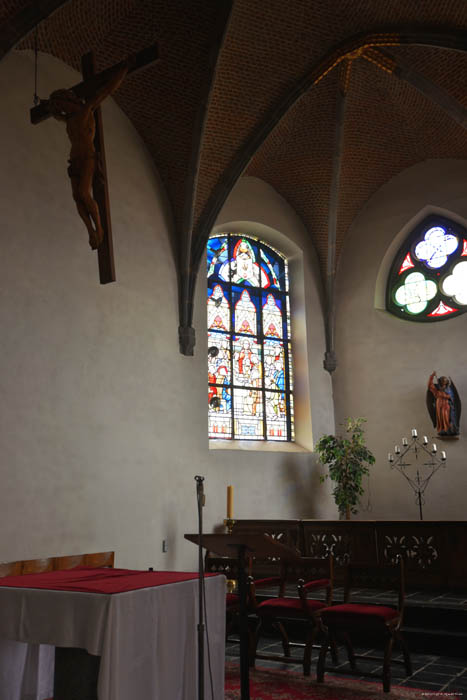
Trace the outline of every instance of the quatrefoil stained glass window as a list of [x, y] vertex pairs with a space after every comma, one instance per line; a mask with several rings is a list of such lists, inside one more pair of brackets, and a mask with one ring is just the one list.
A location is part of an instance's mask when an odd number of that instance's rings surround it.
[[393, 314], [407, 320], [427, 322], [444, 320], [467, 312], [467, 232], [462, 226], [441, 216], [430, 216], [413, 230], [400, 249], [393, 263], [387, 284], [387, 308]]
[[209, 437], [213, 439], [244, 440], [292, 441], [294, 437], [290, 321], [289, 286], [287, 261], [280, 253], [256, 238], [239, 234], [227, 233], [210, 237], [207, 247], [207, 267], [208, 289], [207, 305], [208, 327], [208, 384]]

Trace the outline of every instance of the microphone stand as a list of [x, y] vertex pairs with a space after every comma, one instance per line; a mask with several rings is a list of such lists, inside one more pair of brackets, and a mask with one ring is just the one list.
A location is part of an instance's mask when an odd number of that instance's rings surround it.
[[203, 526], [202, 509], [205, 503], [204, 488], [203, 486], [204, 476], [195, 476], [197, 497], [198, 515], [198, 529], [199, 533], [198, 556], [199, 582], [199, 611], [198, 634], [198, 700], [204, 700], [204, 632], [205, 628], [203, 615], [204, 613], [203, 605], [204, 597], [204, 576], [202, 538], [203, 532]]

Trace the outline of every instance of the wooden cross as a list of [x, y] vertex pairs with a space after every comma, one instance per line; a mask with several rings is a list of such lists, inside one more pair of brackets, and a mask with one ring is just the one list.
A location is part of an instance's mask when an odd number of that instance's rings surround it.
[[[97, 107], [94, 112], [96, 127], [94, 146], [99, 166], [96, 170], [93, 182], [93, 197], [98, 206], [103, 232], [102, 242], [97, 249], [100, 283], [104, 284], [115, 281], [115, 270], [111, 227], [110, 204], [107, 181], [103, 126], [101, 108]], [[117, 64], [99, 73], [95, 73], [94, 57], [92, 51], [81, 58], [81, 62], [84, 81], [70, 88], [77, 97], [84, 99], [90, 97], [98, 91], [125, 62]], [[132, 63], [127, 73], [133, 73], [154, 63], [158, 58], [157, 43], [129, 57]], [[30, 110], [31, 124], [37, 124], [52, 116], [49, 106], [49, 100], [41, 100], [39, 104]]]

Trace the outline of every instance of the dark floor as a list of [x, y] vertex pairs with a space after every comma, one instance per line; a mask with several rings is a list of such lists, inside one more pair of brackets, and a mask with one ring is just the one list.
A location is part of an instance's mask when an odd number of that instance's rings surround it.
[[[412, 663], [414, 671], [410, 677], [407, 676], [403, 665], [391, 664], [392, 685], [420, 688], [429, 693], [444, 694], [455, 693], [467, 696], [467, 658], [440, 656], [424, 654], [411, 654]], [[283, 663], [257, 659], [256, 668], [271, 668], [275, 669], [302, 672], [300, 656], [304, 652], [298, 648], [292, 648], [291, 652], [293, 657], [297, 658], [297, 664], [291, 663]], [[283, 652], [278, 638], [264, 638], [259, 641], [258, 650], [263, 652], [279, 654]], [[361, 670], [375, 675], [375, 681], [383, 666], [376, 661], [370, 660], [358, 660], [358, 666]], [[239, 661], [239, 643], [228, 641], [226, 645], [226, 661]], [[345, 656], [345, 651], [342, 647], [339, 651], [340, 662], [336, 668], [340, 671], [335, 675], [341, 678], [346, 677], [345, 671], [349, 666], [344, 662]], [[356, 648], [357, 653], [365, 655], [381, 655], [381, 651], [368, 649]], [[316, 674], [317, 649], [312, 655], [312, 676]], [[371, 680], [371, 677], [348, 674], [353, 678]], [[396, 652], [394, 659], [402, 659]], [[333, 671], [328, 671], [331, 676]]]

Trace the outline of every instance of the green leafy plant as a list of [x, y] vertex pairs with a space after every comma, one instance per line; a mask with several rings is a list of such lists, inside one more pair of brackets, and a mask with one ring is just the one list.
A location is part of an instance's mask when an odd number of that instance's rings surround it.
[[344, 425], [348, 437], [340, 437], [333, 435], [323, 435], [316, 445], [315, 449], [322, 463], [328, 466], [328, 474], [320, 477], [322, 483], [329, 477], [335, 484], [333, 495], [340, 514], [350, 518], [350, 513], [357, 514], [359, 498], [364, 492], [362, 485], [363, 476], [369, 474], [369, 465], [375, 464], [375, 457], [365, 444], [364, 431], [362, 424], [366, 422], [365, 418], [347, 419]]

